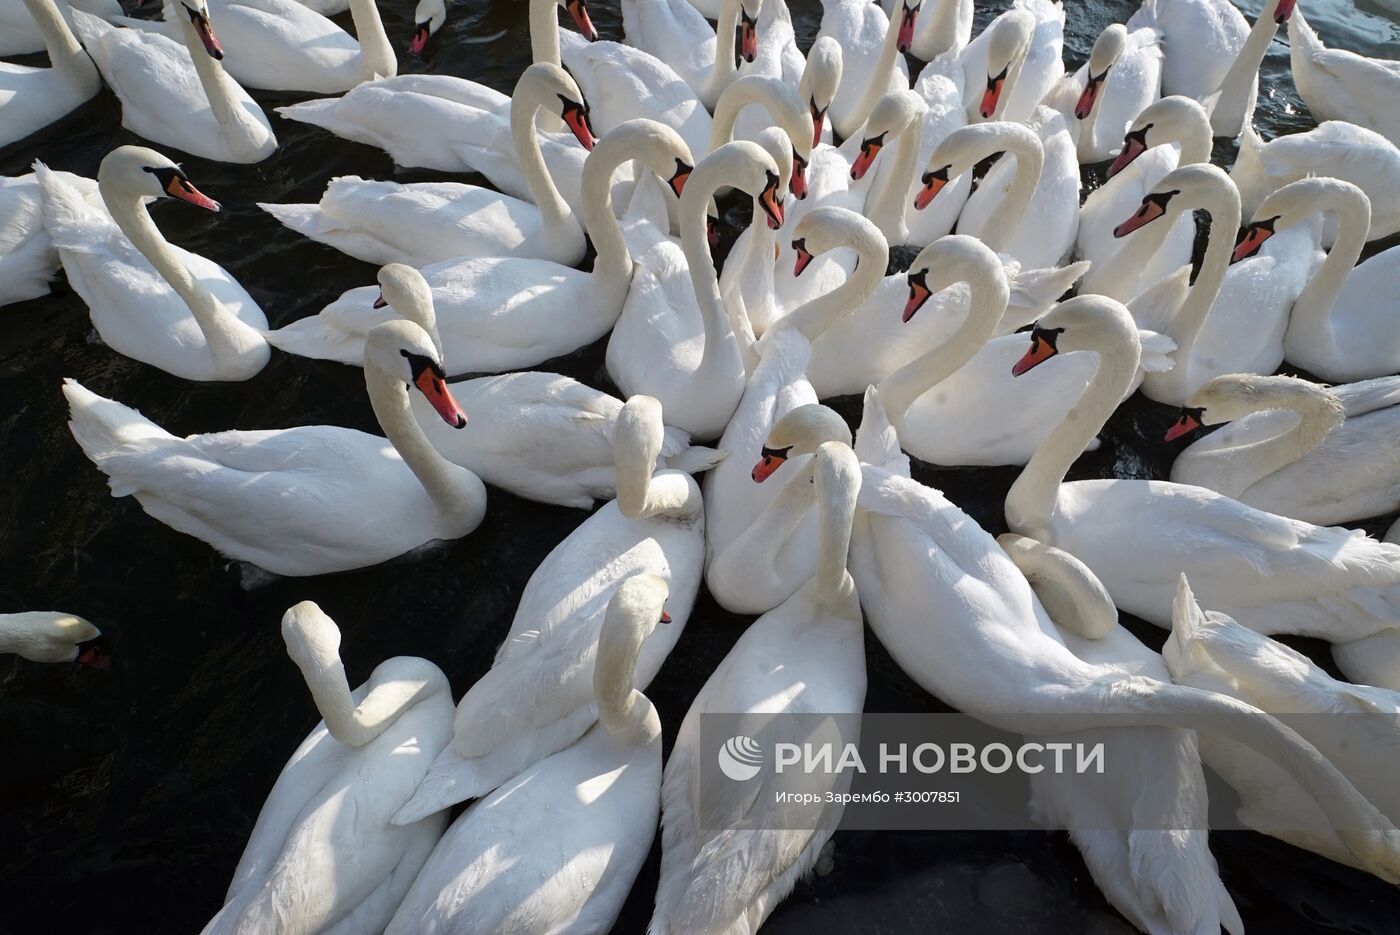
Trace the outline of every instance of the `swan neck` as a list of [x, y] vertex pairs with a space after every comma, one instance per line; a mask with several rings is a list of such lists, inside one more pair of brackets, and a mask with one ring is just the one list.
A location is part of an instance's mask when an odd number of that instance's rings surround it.
[[929, 0], [932, 4], [932, 9], [926, 13], [921, 12], [921, 20], [924, 15], [928, 16], [929, 25], [920, 27], [919, 32], [926, 36], [930, 61], [961, 45], [962, 41], [959, 31], [960, 0]]
[[54, 0], [23, 0], [41, 34], [53, 68], [71, 71], [76, 64], [75, 58], [86, 54], [63, 17]]
[[1261, 397], [1255, 411], [1287, 410], [1298, 415], [1298, 421], [1282, 432], [1249, 444], [1223, 449], [1218, 455], [1247, 469], [1236, 483], [1233, 492], [1221, 491], [1237, 498], [1255, 483], [1295, 462], [1320, 445], [1344, 419], [1340, 408], [1331, 405], [1325, 394], [1310, 384], [1305, 387], [1294, 386], [1276, 389]]
[[893, 161], [884, 172], [879, 173], [868, 199], [867, 216], [886, 236], [889, 243], [902, 243], [908, 236], [906, 216], [911, 200], [908, 194], [913, 186], [921, 142], [924, 111], [919, 109], [899, 135]]
[[1033, 144], [1021, 134], [1008, 134], [1005, 153], [1015, 159], [1015, 173], [1006, 193], [986, 221], [980, 233], [980, 239], [995, 252], [1002, 253], [1007, 250], [1017, 229], [1026, 213], [1043, 169], [1044, 159], [1043, 148]]
[[512, 138], [527, 188], [540, 212], [547, 229], [552, 230], [565, 223], [572, 223], [572, 212], [560, 193], [544, 160], [538, 134], [537, 116], [543, 109], [537, 95], [532, 94], [511, 103], [510, 126]]
[[417, 659], [423, 671], [395, 673], [401, 676], [375, 684], [373, 674], [368, 690], [357, 706], [354, 700], [339, 656], [318, 662], [298, 663], [315, 705], [332, 737], [346, 746], [358, 748], [372, 742], [421, 700], [438, 691], [448, 690], [445, 679], [434, 667]]
[[1370, 230], [1370, 205], [1364, 198], [1330, 198], [1325, 210], [1331, 209], [1337, 217], [1337, 236], [1332, 247], [1294, 303], [1290, 319], [1291, 339], [1315, 345], [1321, 348], [1335, 345], [1330, 326], [1332, 312], [1337, 298], [1360, 257]]
[[[1167, 331], [1178, 347], [1175, 357], [1177, 368], [1182, 369], [1181, 379], [1186, 379], [1185, 367], [1197, 338], [1225, 280], [1233, 250], [1233, 234], [1240, 227], [1241, 207], [1239, 195], [1233, 184], [1228, 184], [1205, 206], [1211, 218], [1211, 226], [1202, 266], [1195, 282], [1190, 286], [1187, 296], [1172, 318]], [[1169, 219], [1164, 217], [1158, 222], [1166, 224]], [[1175, 223], [1175, 214], [1169, 221]]]
[[705, 92], [701, 97], [715, 101], [732, 81], [737, 73], [735, 39], [740, 17], [740, 0], [723, 0], [716, 26], [716, 40], [715, 59], [710, 71], [705, 80]]
[[839, 442], [827, 442], [818, 449], [815, 457], [814, 483], [819, 522], [815, 579], [818, 597], [823, 603], [831, 603], [851, 594], [853, 587], [847, 568], [847, 560], [861, 475], [860, 466], [851, 448]]
[[1011, 531], [1052, 545], [1051, 520], [1057, 501], [1059, 489], [1070, 467], [1102, 428], [1132, 386], [1140, 361], [1141, 349], [1136, 329], [1127, 315], [1104, 320], [1091, 351], [1097, 351], [1098, 365], [1093, 377], [1079, 399], [1035, 452], [1009, 492], [1005, 504], [1005, 515]]
[[532, 58], [534, 63], [548, 62], [557, 66], [561, 65], [557, 0], [530, 0], [528, 10]]
[[445, 459], [428, 440], [412, 413], [406, 385], [365, 360], [365, 381], [372, 408], [381, 428], [406, 465], [422, 485], [437, 508], [450, 519], [448, 525], [455, 529], [468, 522], [475, 512], [475, 493], [464, 480], [469, 476], [475, 479], [470, 473]]
[[258, 139], [267, 132], [245, 109], [236, 92], [237, 85], [217, 61], [207, 53], [194, 27], [186, 17], [179, 17], [177, 21], [192, 62], [213, 114], [226, 141], [231, 146], [250, 152], [258, 147]]
[[600, 721], [608, 732], [619, 739], [628, 739], [649, 734], [654, 710], [646, 696], [634, 688], [637, 661], [647, 634], [633, 613], [621, 614], [609, 613], [604, 622], [595, 660], [593, 686]]
[[858, 257], [856, 270], [834, 289], [807, 302], [784, 317], [779, 324], [796, 328], [811, 343], [832, 326], [851, 313], [871, 296], [883, 281], [885, 269], [888, 265], [888, 248], [881, 238], [870, 235], [862, 225], [852, 225], [856, 233], [851, 244], [856, 250]]
[[776, 95], [764, 79], [756, 80], [749, 79], [735, 82], [726, 87], [716, 104], [712, 118], [708, 150], [712, 151], [731, 141], [738, 116], [744, 108], [752, 104], [762, 105], [775, 122], [777, 117]]
[[360, 49], [361, 79], [365, 81], [394, 77], [397, 73], [397, 60], [383, 23], [376, 0], [350, 0], [350, 11]]
[[1237, 135], [1252, 104], [1257, 90], [1256, 80], [1259, 69], [1277, 30], [1277, 25], [1267, 13], [1267, 2], [1265, 9], [1255, 21], [1244, 43], [1218, 89], [1219, 95], [1211, 114], [1212, 127], [1225, 129], [1225, 135], [1233, 136]]
[[857, 106], [848, 117], [847, 126], [840, 129], [843, 137], [848, 137], [858, 132], [867, 121], [881, 98], [890, 90], [891, 78], [897, 64], [900, 4], [895, 2], [895, 18], [890, 19], [883, 44], [868, 77], [867, 84]]
[[659, 423], [659, 416], [637, 434], [619, 426], [614, 437], [615, 470], [617, 481], [616, 503], [620, 513], [629, 520], [643, 520], [660, 515], [693, 516], [701, 509], [699, 489], [688, 476], [678, 471], [655, 471], [664, 437], [664, 426]]
[[638, 153], [625, 151], [627, 143], [616, 137], [605, 136], [597, 144], [585, 162], [581, 177], [580, 207], [584, 228], [596, 251], [592, 280], [595, 285], [595, 294], [600, 301], [605, 297], [615, 297], [614, 302], [620, 308], [632, 278], [632, 259], [624, 238], [620, 222], [614, 212], [612, 198], [612, 175], [621, 163], [637, 157]]
[[[701, 371], [717, 360], [727, 334], [732, 334], [732, 328], [723, 302], [706, 231], [706, 208], [715, 191], [723, 185], [715, 172], [707, 171], [714, 167], [701, 165], [693, 173], [682, 194], [679, 211], [682, 247], [688, 266], [692, 285], [700, 311], [705, 341], [700, 366]], [[761, 211], [756, 213], [752, 223], [766, 224]]]

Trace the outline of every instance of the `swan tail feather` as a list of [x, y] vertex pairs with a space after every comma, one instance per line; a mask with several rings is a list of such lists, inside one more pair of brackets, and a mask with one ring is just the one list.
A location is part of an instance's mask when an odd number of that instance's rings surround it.
[[410, 825], [462, 802], [488, 794], [510, 777], [504, 777], [493, 783], [490, 777], [484, 775], [479, 760], [459, 757], [450, 746], [440, 754], [410, 799], [392, 816], [391, 823], [398, 826]]
[[[90, 460], [106, 473], [113, 458], [126, 446], [150, 440], [163, 441], [175, 439], [172, 435], [131, 408], [93, 393], [71, 378], [64, 378], [62, 389], [70, 410], [69, 430]], [[109, 473], [109, 483], [113, 496], [120, 497], [135, 493], [137, 488], [124, 482], [114, 474]]]
[[304, 101], [275, 108], [278, 114], [288, 119], [321, 127], [337, 134], [342, 123], [337, 113], [340, 98], [323, 98]]
[[266, 332], [264, 336], [268, 344], [284, 352], [311, 359], [328, 360], [354, 366], [362, 365], [365, 341], [363, 335], [356, 335], [328, 326], [320, 315], [310, 315], [277, 329]]
[[322, 230], [320, 205], [314, 204], [293, 204], [257, 203], [257, 207], [276, 218], [282, 225], [309, 238], [315, 239]]
[[1141, 368], [1147, 372], [1163, 372], [1171, 370], [1176, 365], [1172, 356], [1177, 349], [1177, 343], [1167, 335], [1151, 331], [1140, 331], [1140, 337], [1142, 349]]
[[1089, 270], [1091, 263], [1087, 260], [1080, 260], [1064, 266], [1031, 269], [1019, 268], [1010, 271], [1009, 277], [1010, 295], [1009, 305], [1036, 316], [1042, 313], [1069, 291]]
[[905, 477], [911, 476], [910, 461], [901, 450], [898, 435], [890, 422], [882, 404], [876, 387], [869, 386], [864, 396], [862, 420], [854, 442], [854, 450], [859, 460], [885, 469], [895, 474]]
[[713, 468], [726, 458], [729, 453], [724, 450], [701, 446], [690, 446], [678, 454], [668, 458], [668, 467], [689, 474], [696, 474], [705, 472]]
[[90, 251], [96, 238], [94, 234], [97, 229], [105, 229], [110, 222], [84, 198], [84, 194], [40, 161], [32, 164], [41, 191], [41, 216], [44, 227], [55, 247], [76, 252]]

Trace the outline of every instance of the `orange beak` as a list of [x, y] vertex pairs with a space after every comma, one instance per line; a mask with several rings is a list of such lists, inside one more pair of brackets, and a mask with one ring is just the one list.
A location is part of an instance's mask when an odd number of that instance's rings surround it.
[[1084, 90], [1075, 106], [1074, 114], [1077, 119], [1084, 120], [1088, 118], [1092, 111], [1107, 74], [1107, 71], [1097, 77], [1089, 76]]
[[79, 653], [74, 661], [86, 667], [101, 671], [111, 670], [112, 662], [111, 656], [99, 645], [100, 638], [81, 644]]
[[563, 120], [586, 151], [592, 151], [596, 143], [596, 139], [589, 124], [586, 110], [582, 103], [569, 100], [560, 96], [564, 104], [561, 115]]
[[751, 63], [756, 59], [758, 36], [756, 21], [750, 17], [747, 11], [741, 10], [740, 41], [740, 53], [745, 62]]
[[984, 119], [991, 118], [996, 111], [1006, 80], [1008, 69], [1004, 69], [999, 76], [989, 76], [986, 88], [979, 111]]
[[1162, 204], [1148, 196], [1143, 201], [1139, 209], [1129, 218], [1113, 229], [1113, 233], [1116, 239], [1123, 237], [1161, 217], [1165, 214], [1165, 208]]
[[936, 171], [924, 173], [922, 177], [923, 187], [916, 196], [914, 203], [916, 210], [924, 210], [948, 183], [948, 179], [950, 167], [946, 166]]
[[820, 144], [823, 130], [826, 113], [826, 109], [818, 109], [814, 100], [809, 102], [809, 108], [813, 122], [814, 130], [812, 146], [815, 147]]
[[1275, 234], [1273, 228], [1263, 223], [1255, 223], [1244, 229], [1239, 236], [1231, 257], [1231, 264], [1236, 263], [1255, 255], [1266, 241]]
[[389, 305], [381, 293], [374, 302], [372, 307], [375, 309], [380, 309], [386, 307]]
[[1281, 25], [1285, 24], [1289, 21], [1296, 6], [1296, 0], [1279, 0], [1275, 13], [1274, 19], [1276, 24]]
[[661, 614], [659, 619], [661, 624], [668, 624], [672, 622], [672, 618], [667, 612], [663, 610]]
[[716, 248], [719, 244], [720, 238], [720, 233], [717, 221], [713, 218], [707, 216], [706, 225], [707, 242], [712, 250]]
[[421, 56], [430, 37], [430, 28], [428, 22], [417, 24], [409, 46], [410, 55]]
[[1013, 366], [1012, 371], [1013, 377], [1019, 377], [1057, 354], [1055, 346], [1038, 334], [1033, 334], [1031, 347], [1027, 351]]
[[878, 155], [883, 145], [883, 133], [879, 136], [865, 140], [861, 145], [859, 153], [852, 166], [850, 175], [853, 180], [861, 180], [869, 170], [875, 159]]
[[579, 32], [588, 42], [598, 41], [598, 32], [592, 23], [584, 0], [568, 0], [566, 7], [572, 17]]
[[207, 52], [214, 60], [222, 60], [224, 53], [218, 40], [206, 15], [202, 12], [191, 9], [187, 5], [187, 10], [190, 20]]
[[932, 295], [926, 284], [926, 272], [922, 272], [909, 274], [907, 278], [909, 286], [909, 296], [902, 315], [902, 322], [908, 323]]
[[678, 198], [682, 195], [684, 187], [690, 176], [694, 168], [677, 157], [675, 161], [676, 163], [676, 170], [672, 177], [668, 180], [668, 184], [672, 191]]
[[1138, 133], [1129, 133], [1125, 137], [1123, 146], [1119, 154], [1110, 166], [1107, 174], [1110, 179], [1125, 168], [1146, 151], [1145, 130]]
[[204, 195], [187, 180], [178, 175], [173, 175], [165, 189], [170, 196], [212, 212], [219, 212], [221, 208], [220, 204]]
[[752, 480], [756, 483], [762, 483], [782, 466], [787, 458], [786, 449], [779, 451], [773, 451], [766, 449], [762, 459], [755, 465], [751, 473]]
[[796, 253], [796, 257], [794, 267], [794, 278], [802, 275], [815, 256], [805, 248], [805, 238], [801, 238], [793, 241], [792, 246]]
[[430, 368], [425, 367], [414, 377], [414, 384], [448, 425], [458, 429], [465, 427], [468, 418], [452, 396], [443, 377]]
[[807, 162], [794, 149], [793, 156], [793, 169], [789, 187], [790, 192], [797, 200], [804, 200], [807, 195], [807, 187], [806, 176]]
[[901, 5], [901, 17], [897, 39], [897, 50], [901, 53], [908, 53], [912, 47], [920, 3], [915, 3], [912, 7], [907, 5]]
[[774, 230], [780, 229], [784, 221], [784, 209], [781, 196], [777, 195], [779, 180], [776, 174], [769, 173], [769, 181], [762, 192], [760, 198], [760, 202], [768, 221], [769, 227]]
[[1198, 417], [1193, 411], [1183, 410], [1177, 421], [1169, 428], [1164, 437], [1164, 442], [1170, 442], [1192, 432], [1201, 427], [1201, 423]]

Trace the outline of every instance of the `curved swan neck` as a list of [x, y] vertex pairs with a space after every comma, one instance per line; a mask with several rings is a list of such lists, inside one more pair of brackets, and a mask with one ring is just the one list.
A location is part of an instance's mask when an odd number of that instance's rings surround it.
[[175, 16], [201, 85], [226, 142], [232, 147], [246, 147], [249, 152], [258, 148], [259, 141], [267, 132], [244, 107], [237, 94], [237, 85], [217, 61], [207, 53], [197, 32], [187, 16]]
[[1256, 79], [1264, 57], [1279, 27], [1270, 12], [1271, 3], [1266, 2], [1263, 10], [1253, 25], [1243, 45], [1218, 89], [1219, 95], [1211, 112], [1211, 124], [1216, 132], [1232, 137], [1238, 134], [1253, 104], [1257, 89]]
[[1141, 348], [1137, 330], [1130, 316], [1120, 307], [1114, 314], [1103, 314], [1092, 336], [1080, 336], [1084, 349], [1097, 352], [1098, 365], [1093, 377], [1080, 398], [1035, 452], [1009, 491], [1005, 504], [1005, 516], [1010, 530], [1031, 538], [1053, 544], [1049, 522], [1057, 501], [1059, 488], [1071, 466], [1107, 421], [1132, 386], [1140, 362]]
[[[960, 0], [928, 0], [932, 5], [932, 9], [925, 12], [921, 11], [921, 25], [919, 31], [925, 36], [931, 61], [963, 44], [959, 32]], [[927, 17], [927, 26], [923, 25], [923, 17]]]
[[1330, 326], [1333, 307], [1363, 249], [1370, 230], [1371, 210], [1369, 199], [1359, 193], [1329, 187], [1318, 201], [1318, 210], [1333, 212], [1337, 218], [1337, 237], [1322, 263], [1294, 302], [1290, 320], [1291, 339], [1315, 344], [1320, 348], [1335, 345]]
[[357, 706], [354, 700], [341, 659], [337, 656], [328, 659], [296, 660], [315, 704], [332, 738], [348, 747], [361, 747], [373, 741], [423, 698], [447, 687], [439, 672], [436, 677], [425, 668], [421, 678], [397, 678], [374, 685]]
[[74, 69], [77, 57], [87, 58], [85, 53], [53, 0], [22, 0], [41, 34], [53, 68], [68, 72]]
[[814, 460], [814, 483], [819, 525], [815, 579], [818, 599], [824, 603], [834, 602], [852, 594], [854, 585], [847, 571], [847, 558], [861, 476], [859, 463], [851, 448], [839, 442], [826, 442], [817, 450]]
[[572, 212], [560, 193], [543, 158], [536, 120], [543, 107], [540, 90], [532, 82], [526, 94], [517, 94], [510, 111], [510, 126], [512, 138], [527, 187], [548, 229], [572, 222]]
[[243, 353], [249, 347], [265, 343], [259, 333], [232, 313], [190, 274], [184, 263], [155, 225], [140, 195], [130, 191], [99, 174], [99, 188], [108, 211], [117, 226], [186, 305], [203, 335], [216, 371], [227, 372], [243, 370]]
[[[726, 158], [716, 162], [710, 157], [695, 168], [686, 184], [680, 200], [679, 219], [682, 249], [687, 261], [691, 282], [701, 314], [705, 342], [700, 365], [702, 369], [715, 360], [726, 332], [732, 333], [732, 326], [724, 306], [706, 230], [706, 213], [709, 202], [720, 187], [733, 184], [733, 163]], [[760, 213], [755, 214], [752, 224], [766, 224]]]
[[890, 19], [885, 38], [859, 102], [848, 118], [848, 125], [840, 129], [844, 138], [856, 133], [866, 123], [878, 102], [890, 89], [891, 77], [896, 67], [898, 52], [899, 19], [902, 15], [903, 0], [895, 0], [894, 18]]
[[735, 50], [736, 34], [740, 16], [740, 0], [723, 0], [716, 26], [716, 52], [714, 62], [705, 80], [700, 98], [707, 100], [715, 100], [733, 80], [737, 72], [737, 66]]
[[556, 0], [529, 0], [528, 13], [532, 58], [534, 63], [547, 62], [557, 65], [561, 65], [559, 38], [558, 7]]
[[923, 122], [926, 106], [920, 97], [909, 121], [899, 133], [893, 161], [876, 179], [873, 190], [868, 194], [866, 214], [891, 243], [901, 243], [909, 236], [905, 218], [911, 201], [908, 195], [914, 182], [921, 142]]
[[406, 465], [422, 485], [438, 509], [450, 519], [449, 526], [464, 521], [476, 514], [475, 495], [480, 482], [469, 472], [444, 458], [428, 440], [412, 413], [406, 386], [396, 378], [384, 372], [367, 359], [364, 368], [366, 386], [374, 414], [386, 436]]
[[[1241, 204], [1237, 188], [1222, 174], [1223, 184], [1211, 195], [1204, 206], [1211, 218], [1211, 226], [1204, 257], [1200, 271], [1187, 296], [1170, 321], [1167, 331], [1178, 347], [1175, 357], [1181, 380], [1188, 379], [1185, 363], [1191, 354], [1194, 343], [1217, 297], [1229, 268], [1233, 245], [1233, 233], [1239, 229], [1241, 217]], [[1157, 221], [1168, 227], [1175, 223], [1176, 213]]]
[[642, 646], [649, 633], [646, 623], [638, 616], [637, 609], [619, 606], [620, 593], [614, 597], [604, 621], [595, 658], [593, 684], [599, 719], [609, 733], [621, 739], [641, 738], [647, 739], [659, 732], [659, 723], [652, 705], [645, 695], [634, 688], [636, 666]]
[[397, 60], [387, 34], [375, 0], [350, 0], [349, 5], [361, 56], [361, 76], [363, 81], [394, 77], [397, 73]]
[[892, 425], [898, 430], [902, 429], [907, 412], [917, 399], [965, 365], [993, 336], [1009, 302], [1009, 286], [1004, 275], [1000, 269], [982, 271], [968, 276], [966, 280], [970, 292], [968, 314], [952, 336], [902, 366], [884, 378], [878, 386], [878, 392]]
[[1234, 480], [1231, 490], [1220, 492], [1237, 497], [1258, 481], [1293, 463], [1321, 444], [1344, 419], [1342, 407], [1331, 394], [1313, 384], [1281, 379], [1276, 382], [1272, 380], [1258, 391], [1253, 412], [1281, 410], [1296, 413], [1299, 418], [1295, 424], [1272, 436], [1247, 444], [1226, 448], [1210, 454], [1212, 458], [1227, 459], [1232, 466], [1239, 466], [1232, 473]]
[[985, 222], [980, 233], [980, 239], [995, 252], [1002, 253], [1008, 248], [1028, 208], [1043, 169], [1044, 161], [1044, 150], [1030, 130], [1026, 134], [1011, 131], [1005, 135], [1005, 153], [1015, 159], [1015, 171], [1013, 179], [1002, 199]]
[[630, 287], [633, 263], [612, 203], [612, 176], [618, 166], [636, 157], [637, 153], [628, 149], [634, 147], [634, 141], [614, 133], [602, 137], [585, 161], [581, 177], [580, 206], [584, 227], [596, 250], [592, 279], [599, 289], [609, 290], [618, 296], [617, 305]]
[[[782, 128], [794, 123], [800, 123], [806, 111], [797, 95], [779, 79], [757, 75], [746, 75], [730, 83], [719, 97], [712, 118], [708, 150], [712, 151], [731, 141], [738, 116], [748, 105], [760, 105], [766, 110], [773, 125]], [[795, 141], [794, 148], [799, 148], [802, 144]]]
[[646, 402], [644, 397], [633, 397], [619, 416], [614, 432], [614, 453], [617, 488], [616, 501], [619, 512], [628, 519], [641, 520], [660, 515], [694, 516], [701, 508], [699, 488], [684, 473], [673, 471], [656, 472], [656, 465], [664, 440], [664, 427], [660, 405], [653, 400]]
[[780, 320], [778, 327], [791, 327], [797, 329], [810, 343], [838, 321], [851, 313], [873, 294], [883, 280], [888, 261], [888, 245], [878, 233], [863, 223], [853, 223], [848, 226], [848, 239], [841, 245], [853, 247], [858, 255], [857, 268], [838, 287], [805, 303]]

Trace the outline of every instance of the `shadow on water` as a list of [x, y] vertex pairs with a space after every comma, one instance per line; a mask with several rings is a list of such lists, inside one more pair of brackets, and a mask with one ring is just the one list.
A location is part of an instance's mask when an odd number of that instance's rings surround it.
[[[0, 610], [62, 607], [101, 625], [115, 661], [109, 672], [0, 659], [0, 740], [7, 755], [0, 823], [0, 932], [161, 933], [195, 931], [215, 912], [261, 804], [283, 763], [318, 718], [298, 672], [286, 656], [276, 622], [292, 602], [315, 599], [340, 623], [349, 681], [357, 685], [386, 656], [413, 654], [437, 661], [460, 693], [487, 669], [530, 572], [587, 514], [529, 503], [492, 489], [488, 517], [477, 533], [406, 562], [316, 579], [280, 579], [245, 592], [236, 566], [152, 520], [130, 499], [116, 500], [68, 435], [59, 381], [66, 376], [131, 405], [177, 434], [326, 423], [377, 431], [358, 369], [275, 354], [265, 371], [242, 385], [187, 383], [112, 353], [95, 340], [83, 304], [61, 279], [51, 296], [0, 312], [0, 393], [11, 402], [0, 417]], [[1036, 833], [842, 833], [814, 876], [777, 910], [764, 932], [907, 932], [1126, 933], [1132, 930], [1106, 905], [1065, 836]], [[218, 261], [240, 279], [277, 326], [314, 312], [350, 287], [373, 283], [375, 269], [285, 230], [254, 203], [316, 201], [329, 178], [342, 174], [410, 181], [445, 176], [395, 168], [385, 154], [270, 113], [294, 96], [258, 93], [282, 145], [262, 166], [233, 166], [184, 157], [190, 179], [225, 206], [217, 218], [166, 201], [152, 211], [169, 240]], [[1395, 932], [1400, 898], [1377, 880], [1252, 834], [1213, 836], [1223, 875], [1253, 932]], [[449, 72], [509, 91], [529, 55], [524, 2], [456, 6], [422, 62], [402, 55], [412, 29], [410, 2], [385, 0], [383, 13], [403, 72]], [[750, 620], [726, 614], [703, 591], [684, 636], [650, 690], [671, 740], [692, 698]], [[67, 120], [0, 153], [0, 171], [17, 176], [39, 155], [51, 166], [92, 176], [107, 150], [138, 139], [121, 128], [116, 97], [105, 91]], [[1108, 424], [1102, 450], [1079, 461], [1072, 476], [1165, 477], [1176, 448], [1157, 443], [1171, 413], [1136, 396]], [[919, 467], [915, 476], [939, 487], [993, 533], [1003, 529], [1000, 502], [1016, 471]], [[1326, 41], [1396, 58], [1397, 28], [1337, 0], [1316, 0], [1307, 10]], [[1266, 58], [1258, 118], [1267, 138], [1311, 125], [1292, 88], [1281, 40]], [[946, 711], [904, 676], [874, 639], [868, 638], [871, 711]], [[1132, 2], [1072, 4], [1066, 49], [1069, 65], [1081, 64], [1102, 25], [1129, 16]], [[616, 931], [644, 932], [657, 877], [659, 844], [638, 881]], [[605, 388], [602, 343], [555, 363], [560, 371]], [[793, 7], [801, 44], [811, 43], [821, 8], [804, 0]], [[595, 3], [594, 19], [605, 36], [621, 35], [617, 7]], [[1149, 645], [1160, 646], [1163, 631], [1127, 621]], [[1007, 4], [978, 9], [978, 29]], [[1303, 642], [1310, 655], [1327, 662], [1325, 645]], [[837, 403], [854, 425], [858, 399]]]

